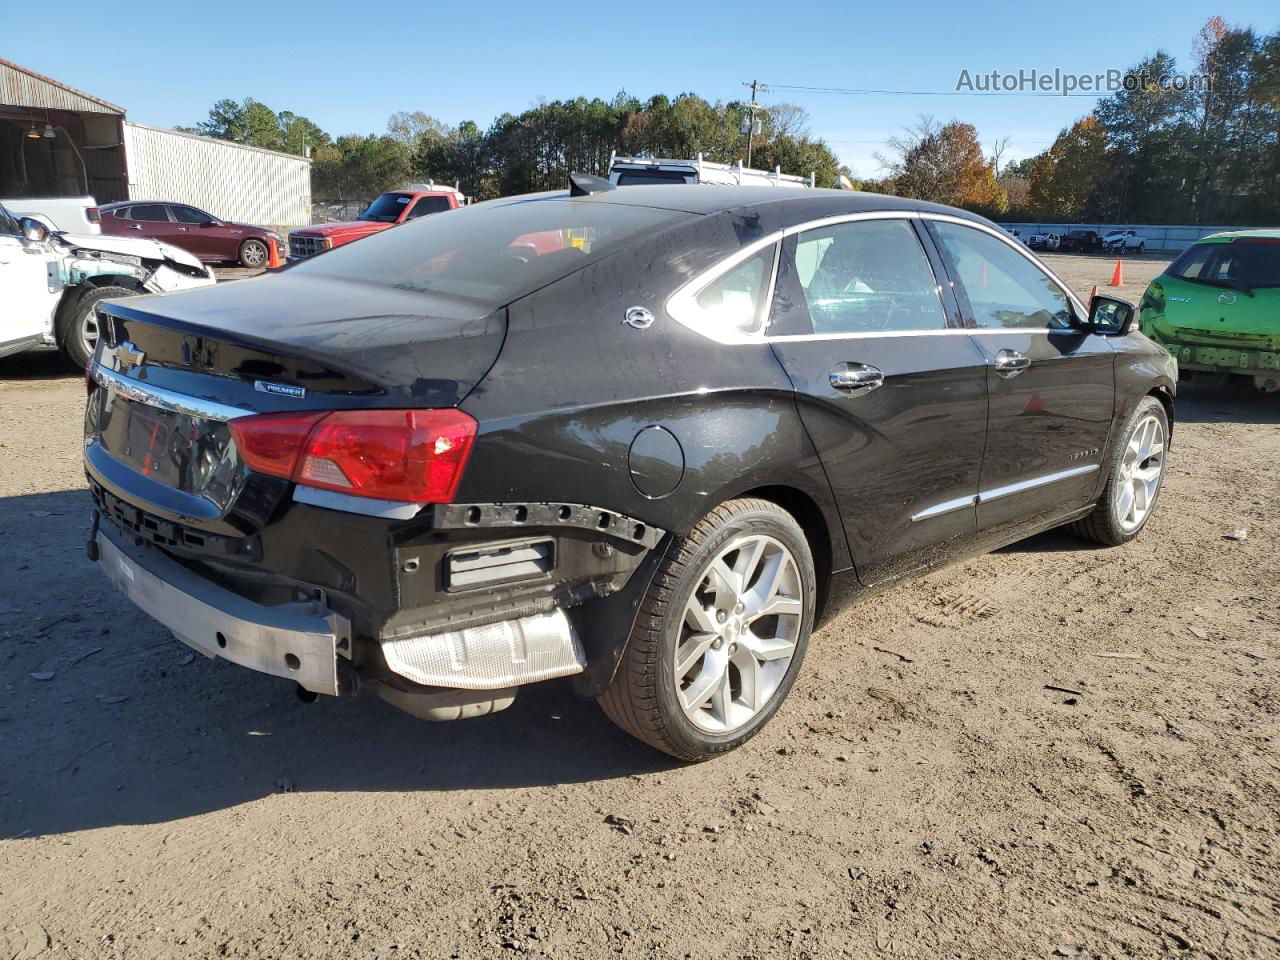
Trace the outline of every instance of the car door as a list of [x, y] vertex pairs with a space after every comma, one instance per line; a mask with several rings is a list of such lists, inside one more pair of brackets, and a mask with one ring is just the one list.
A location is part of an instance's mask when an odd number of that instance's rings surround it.
[[0, 206], [0, 300], [3, 304], [0, 314], [0, 357], [17, 352], [37, 342], [51, 327], [51, 319], [61, 288], [55, 294], [49, 291], [48, 258], [37, 246], [28, 244], [22, 237], [17, 219]]
[[937, 238], [967, 324], [986, 361], [989, 403], [987, 448], [982, 465], [977, 516], [980, 532], [999, 532], [1016, 525], [1037, 526], [1086, 506], [1095, 498], [1115, 410], [1114, 351], [1106, 338], [1091, 333], [1064, 286], [1034, 258], [981, 225], [934, 218], [925, 221]]
[[207, 213], [191, 206], [179, 204], [168, 204], [168, 208], [178, 234], [177, 245], [206, 261], [232, 260], [238, 256], [238, 240], [232, 237], [229, 229]]
[[987, 404], [984, 356], [961, 327], [952, 293], [941, 285], [912, 217], [866, 215], [795, 231], [785, 238], [780, 257], [768, 339], [794, 385], [802, 421], [818, 450], [837, 502], [859, 577], [870, 585], [952, 558], [975, 533], [975, 508], [986, 428]]
[[142, 236], [159, 241], [181, 246], [177, 225], [172, 222], [169, 216], [166, 205], [158, 203], [138, 203], [132, 205], [130, 211], [129, 234]]

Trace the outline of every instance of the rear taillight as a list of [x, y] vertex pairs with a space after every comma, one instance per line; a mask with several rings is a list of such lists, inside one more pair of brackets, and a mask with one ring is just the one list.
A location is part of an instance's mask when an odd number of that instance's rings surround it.
[[99, 207], [88, 207], [86, 210], [86, 216], [89, 223], [101, 223], [101, 217]]
[[369, 410], [303, 414], [269, 414], [238, 418], [228, 424], [242, 459], [254, 471], [290, 479], [301, 485], [379, 499], [421, 503], [449, 503], [454, 495], [475, 436], [476, 423], [469, 415], [453, 409], [427, 410]]

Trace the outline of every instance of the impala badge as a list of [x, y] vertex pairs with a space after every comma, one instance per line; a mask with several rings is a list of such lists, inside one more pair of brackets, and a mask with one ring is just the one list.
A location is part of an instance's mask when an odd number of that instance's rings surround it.
[[646, 329], [654, 323], [654, 317], [652, 313], [644, 307], [638, 306], [634, 306], [626, 310], [625, 314], [624, 323], [636, 329]]
[[1219, 304], [1227, 305], [1234, 304], [1238, 297], [1233, 293], [1225, 292], [1220, 294], [1217, 299]]
[[306, 398], [306, 389], [298, 386], [259, 380], [255, 380], [255, 389], [261, 392], [298, 399]]

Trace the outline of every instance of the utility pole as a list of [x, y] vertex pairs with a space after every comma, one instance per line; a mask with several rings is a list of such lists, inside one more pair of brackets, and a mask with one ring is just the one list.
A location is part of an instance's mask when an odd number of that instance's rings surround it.
[[742, 85], [751, 89], [751, 99], [749, 107], [747, 158], [747, 166], [750, 167], [752, 162], [752, 148], [755, 123], [755, 112], [758, 108], [756, 101], [757, 92], [763, 92], [767, 90], [767, 85], [754, 80], [749, 83], [744, 82]]

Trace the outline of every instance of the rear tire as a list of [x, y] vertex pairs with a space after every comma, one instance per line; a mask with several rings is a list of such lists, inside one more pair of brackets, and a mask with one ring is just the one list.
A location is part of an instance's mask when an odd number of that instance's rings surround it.
[[808, 542], [796, 520], [777, 504], [756, 498], [724, 502], [703, 518], [688, 535], [673, 543], [645, 595], [614, 680], [598, 701], [608, 717], [632, 736], [680, 760], [703, 761], [727, 752], [752, 738], [771, 718], [787, 695], [802, 664], [814, 616], [817, 578]]
[[97, 304], [105, 300], [136, 296], [139, 291], [119, 286], [88, 287], [71, 308], [62, 312], [57, 329], [57, 342], [66, 359], [81, 369], [85, 368], [96, 347], [99, 333], [95, 311]]
[[1161, 401], [1152, 396], [1145, 396], [1138, 404], [1120, 433], [1108, 466], [1108, 479], [1100, 500], [1090, 514], [1070, 525], [1071, 531], [1084, 538], [1106, 546], [1117, 546], [1131, 541], [1142, 531], [1156, 507], [1162, 487], [1167, 454], [1169, 431], [1168, 417]]
[[247, 268], [254, 268], [265, 267], [269, 256], [266, 244], [262, 240], [251, 238], [244, 241], [240, 247], [239, 258], [241, 265]]

